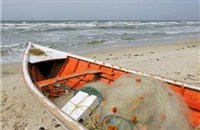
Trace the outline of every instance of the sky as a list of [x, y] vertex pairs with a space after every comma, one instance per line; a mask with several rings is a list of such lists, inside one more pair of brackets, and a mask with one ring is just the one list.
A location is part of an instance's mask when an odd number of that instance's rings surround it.
[[200, 14], [200, 0], [122, 0], [79, 0], [2, 0], [2, 20], [199, 20]]

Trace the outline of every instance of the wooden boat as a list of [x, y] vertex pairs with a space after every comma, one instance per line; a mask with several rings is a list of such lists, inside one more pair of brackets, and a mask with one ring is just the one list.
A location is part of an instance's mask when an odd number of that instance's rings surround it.
[[[167, 83], [169, 88], [181, 95], [186, 104], [189, 106], [190, 120], [193, 127], [200, 126], [200, 87], [161, 77], [154, 75], [136, 71], [127, 69], [109, 64], [101, 62], [91, 59], [63, 52], [55, 50], [38, 45], [31, 43], [30, 42], [24, 55], [23, 64], [23, 69], [24, 79], [30, 92], [45, 108], [64, 128], [77, 130], [79, 129], [81, 130], [86, 129], [83, 125], [73, 119], [62, 111], [59, 105], [54, 102], [52, 102], [51, 97], [56, 97], [63, 93], [63, 91], [50, 86], [56, 83], [65, 81], [73, 88], [79, 88], [85, 84], [93, 80], [94, 76], [97, 75], [99, 76], [98, 80], [108, 84], [112, 84], [116, 79], [125, 74], [129, 74], [147, 76], [153, 78], [158, 79]], [[46, 90], [50, 92], [48, 95], [43, 95]]]

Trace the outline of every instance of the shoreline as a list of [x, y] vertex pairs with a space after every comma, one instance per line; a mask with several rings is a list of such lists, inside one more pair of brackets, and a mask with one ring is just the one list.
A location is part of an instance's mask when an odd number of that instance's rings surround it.
[[[45, 45], [48, 47], [65, 52], [66, 52], [79, 55], [83, 55], [89, 53], [104, 52], [112, 50], [116, 50], [130, 48], [138, 47], [142, 46], [143, 47], [147, 47], [152, 45], [161, 46], [159, 45], [177, 44], [177, 42], [184, 42], [196, 39], [199, 39], [199, 36], [195, 35], [188, 35], [190, 36], [170, 37], [149, 39], [137, 40], [127, 40], [126, 42], [112, 43], [100, 42], [100, 44], [97, 39], [97, 43], [88, 44], [88, 43], [81, 44], [77, 46], [73, 46], [69, 47], [69, 48], [64, 45]], [[13, 54], [14, 56], [15, 54], [15, 58], [12, 57], [12, 55], [9, 55], [8, 57], [5, 55], [3, 50], [2, 54], [2, 58], [0, 62], [0, 64], [5, 64], [10, 63], [21, 62], [23, 59], [23, 53], [24, 52], [27, 45], [27, 43], [18, 43], [24, 47], [20, 48], [24, 50], [22, 52], [22, 50], [18, 53], [16, 55], [14, 51]]]
[[[114, 48], [110, 50], [104, 50], [93, 52], [81, 54], [80, 55], [97, 60], [119, 66], [147, 73], [149, 73], [176, 80], [184, 82], [198, 86], [200, 86], [200, 39], [194, 39], [183, 42], [179, 42], [172, 44], [150, 45], [138, 46], [122, 48]], [[4, 129], [40, 129], [44, 128], [47, 129], [64, 130], [45, 110], [28, 91], [26, 87], [23, 79], [22, 70], [22, 66], [20, 62], [11, 63], [1, 64], [1, 78], [2, 82], [1, 95], [1, 105], [2, 117], [1, 122]]]
[[[199, 41], [200, 43], [200, 39], [199, 36], [197, 36], [193, 35], [195, 36], [185, 37], [185, 38], [181, 36], [181, 38], [166, 38], [170, 41], [166, 41], [166, 39], [163, 40], [162, 38], [157, 39], [153, 39], [141, 41], [134, 41], [137, 43], [133, 44], [128, 44], [116, 46], [113, 46], [109, 45], [108, 47], [104, 48], [99, 48], [95, 50], [91, 50], [77, 51], [72, 52], [65, 50], [67, 51], [62, 50], [58, 50], [61, 51], [71, 53], [77, 55], [88, 56], [86, 55], [91, 54], [96, 53], [94, 54], [103, 53], [107, 53], [111, 51], [118, 51], [122, 49], [122, 50], [138, 48], [145, 48], [153, 46], [159, 46], [168, 45], [183, 44], [184, 42]], [[6, 63], [0, 62], [0, 66], [7, 64], [19, 64], [21, 63], [23, 59], [21, 61], [17, 61], [9, 62]], [[21, 57], [23, 58], [23, 54]], [[53, 47], [52, 49], [54, 49]]]

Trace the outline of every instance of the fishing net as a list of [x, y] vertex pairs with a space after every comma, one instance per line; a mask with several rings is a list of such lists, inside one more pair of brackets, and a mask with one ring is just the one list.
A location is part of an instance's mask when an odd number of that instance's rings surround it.
[[34, 47], [30, 49], [29, 52], [30, 55], [41, 56], [46, 56], [45, 52], [43, 50], [36, 48], [35, 49]]
[[[98, 93], [98, 97], [100, 93], [103, 100], [98, 107], [89, 118], [85, 121], [83, 123], [88, 129], [93, 130], [155, 130], [185, 130], [192, 129], [186, 115], [187, 108], [184, 104], [179, 96], [168, 88], [166, 84], [160, 81], [147, 77], [136, 77], [131, 75], [127, 75], [121, 77], [116, 80], [112, 86], [97, 82], [88, 84], [86, 87], [94, 88]], [[89, 93], [94, 93], [90, 91]]]

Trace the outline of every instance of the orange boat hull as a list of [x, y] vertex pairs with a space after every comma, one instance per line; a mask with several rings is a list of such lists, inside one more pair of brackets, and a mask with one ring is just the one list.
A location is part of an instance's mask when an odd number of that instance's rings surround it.
[[[43, 62], [35, 63], [37, 64], [28, 63], [28, 71], [32, 81], [38, 89], [42, 92], [47, 91], [51, 93], [48, 96], [49, 98], [58, 96], [65, 92], [54, 88], [50, 85], [56, 82], [63, 82], [69, 86], [73, 89], [77, 89], [93, 80], [98, 76], [98, 80], [108, 84], [112, 84], [116, 79], [125, 74], [141, 75], [156, 78], [167, 83], [169, 88], [181, 95], [184, 101], [189, 107], [188, 113], [190, 121], [193, 127], [200, 126], [200, 89], [195, 89], [195, 87], [191, 85], [191, 86], [177, 81], [166, 79], [162, 77], [157, 76], [140, 72], [130, 70], [104, 63], [89, 59], [80, 57], [73, 55], [67, 55], [66, 59]], [[44, 68], [49, 72], [47, 73], [42, 72]], [[50, 66], [48, 69], [44, 67]]]

